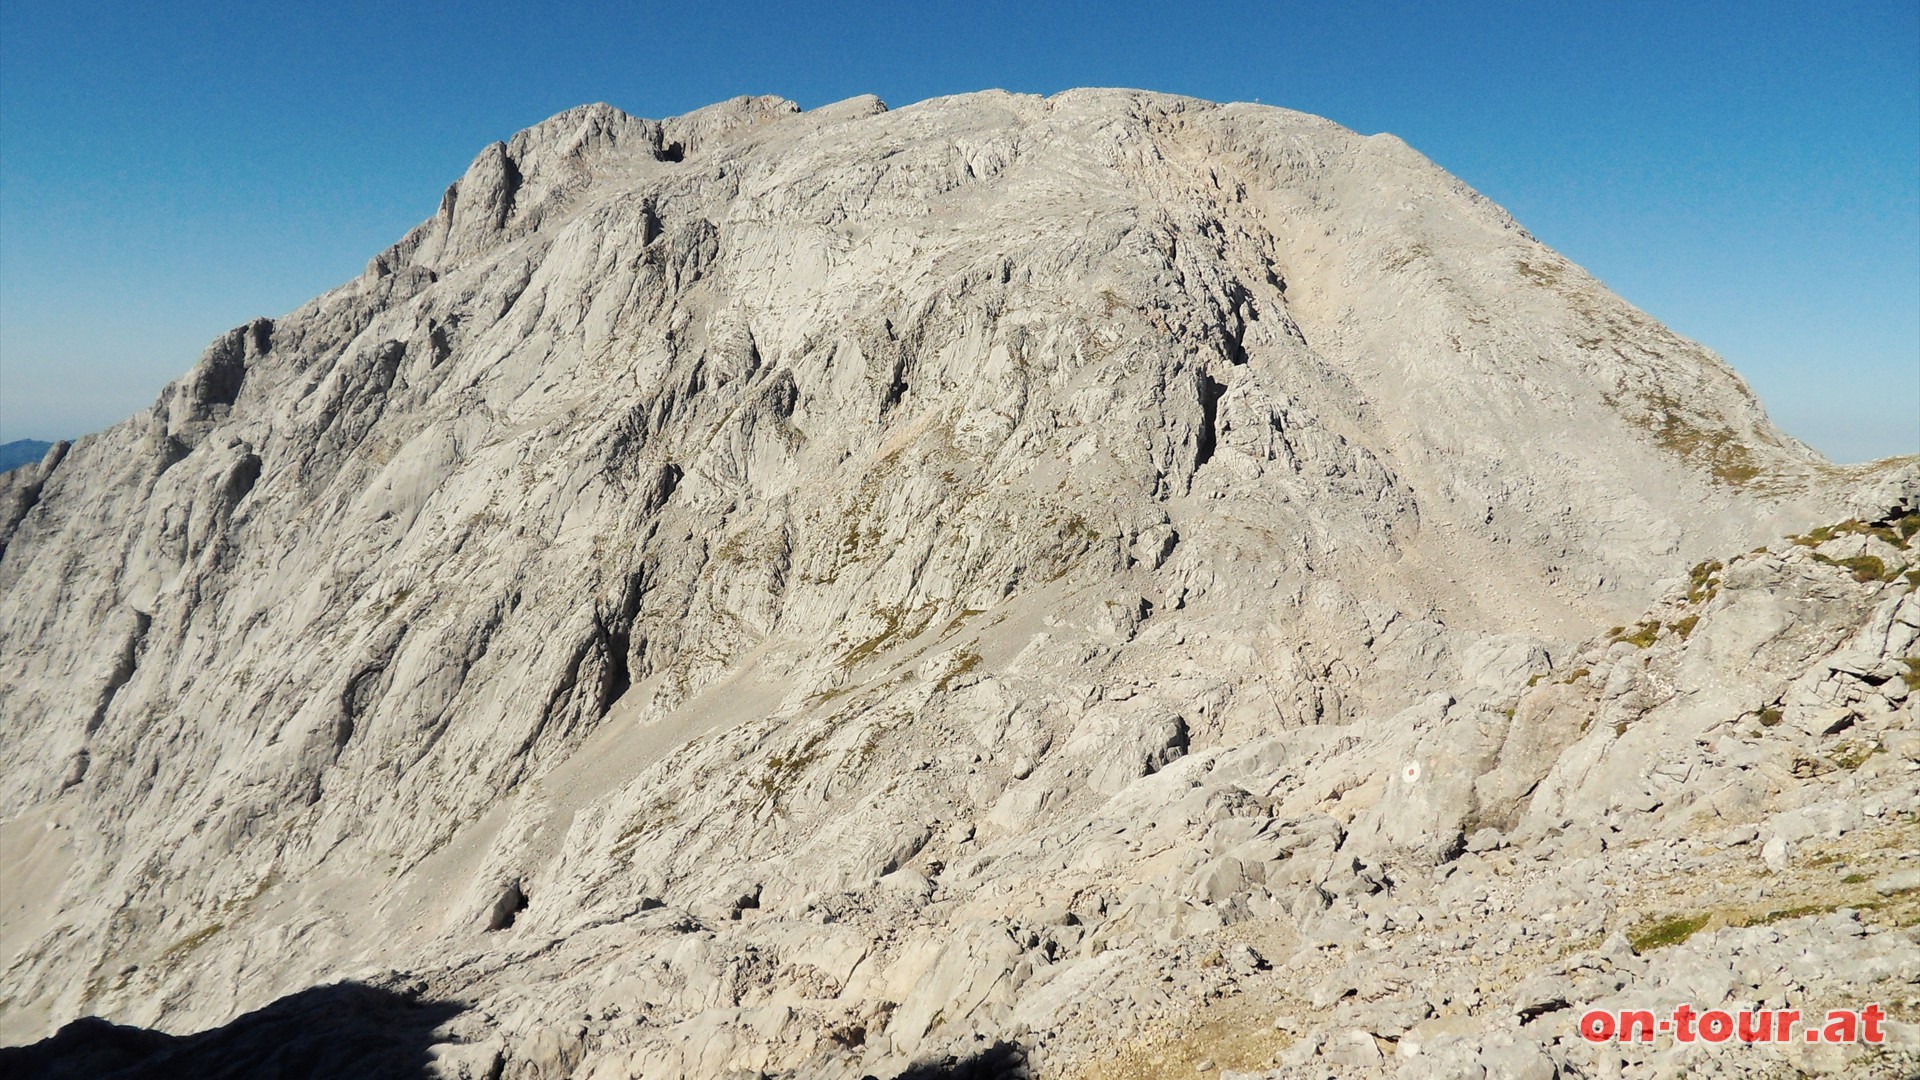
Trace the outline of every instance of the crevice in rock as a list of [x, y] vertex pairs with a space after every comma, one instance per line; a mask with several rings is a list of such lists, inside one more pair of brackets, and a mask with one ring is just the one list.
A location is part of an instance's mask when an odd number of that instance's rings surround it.
[[906, 362], [904, 357], [896, 357], [889, 378], [889, 382], [882, 399], [880, 411], [883, 416], [899, 404], [908, 390], [908, 384], [905, 378]]
[[1521, 1025], [1526, 1025], [1541, 1016], [1570, 1008], [1570, 1003], [1562, 998], [1554, 997], [1552, 999], [1528, 1005], [1519, 1010], [1518, 1014]]
[[759, 396], [775, 419], [785, 421], [792, 417], [799, 399], [798, 384], [789, 370], [783, 368], [764, 382]]
[[335, 725], [333, 736], [333, 744], [336, 754], [344, 749], [355, 733], [358, 719], [370, 711], [387, 689], [390, 662], [399, 644], [397, 639], [377, 659], [353, 675], [348, 681], [342, 693], [340, 704], [340, 716]]
[[924, 328], [917, 324], [909, 325], [904, 334], [896, 328], [891, 319], [883, 320], [882, 328], [886, 336], [886, 347], [892, 358], [879, 411], [882, 418], [903, 400], [910, 387], [916, 353], [920, 346]]
[[87, 735], [93, 734], [102, 724], [113, 701], [119, 692], [130, 680], [138, 665], [138, 660], [151, 624], [151, 614], [133, 610], [133, 630], [127, 637], [102, 690], [98, 701], [84, 729]]
[[595, 709], [595, 717], [601, 717], [630, 689], [632, 682], [629, 660], [632, 645], [631, 632], [644, 590], [641, 575], [635, 574], [629, 578], [620, 608], [613, 619], [601, 625], [602, 645], [605, 651], [605, 663]]
[[528, 898], [521, 885], [520, 881], [516, 879], [507, 885], [490, 910], [486, 928], [487, 932], [494, 932], [511, 928], [514, 924], [519, 913], [528, 907]]
[[1198, 399], [1202, 414], [1201, 423], [1194, 436], [1195, 450], [1194, 469], [1196, 473], [1212, 458], [1217, 442], [1217, 424], [1218, 402], [1227, 387], [1202, 372], [1197, 379]]
[[247, 496], [255, 486], [262, 472], [262, 462], [258, 456], [250, 453], [244, 456], [234, 467], [228, 478], [225, 488], [224, 495], [226, 506], [231, 509]]
[[156, 448], [157, 466], [153, 475], [155, 480], [188, 456], [192, 448], [171, 434], [159, 436]]
[[1239, 366], [1247, 364], [1247, 355], [1244, 345], [1245, 323], [1236, 323], [1223, 337], [1223, 350], [1232, 365]]
[[1258, 313], [1253, 309], [1250, 298], [1245, 289], [1236, 282], [1232, 282], [1228, 290], [1227, 300], [1229, 305], [1228, 320], [1221, 328], [1222, 349], [1226, 357], [1232, 365], [1239, 366], [1246, 364], [1248, 359], [1245, 347], [1245, 336], [1250, 322], [1258, 319]]
[[641, 212], [641, 246], [644, 247], [650, 244], [661, 235], [663, 228], [656, 206], [651, 199], [642, 205]]
[[191, 389], [193, 397], [193, 419], [204, 418], [214, 406], [231, 406], [237, 398], [245, 379], [245, 328], [233, 332], [209, 351], [195, 375]]
[[524, 758], [558, 718], [563, 721], [562, 732], [587, 721], [601, 719], [632, 684], [630, 659], [632, 627], [645, 589], [641, 574], [631, 574], [619, 605], [611, 611], [597, 606], [589, 633], [573, 650], [565, 669], [549, 694], [538, 721], [516, 749], [513, 758]]
[[523, 183], [523, 176], [511, 155], [503, 152], [501, 156], [501, 185], [502, 189], [495, 224], [495, 229], [504, 229], [514, 212], [518, 193]]
[[660, 509], [670, 500], [683, 476], [683, 470], [676, 463], [668, 463], [661, 466], [656, 473], [653, 490], [646, 500], [646, 513], [652, 513]]
[[430, 322], [428, 338], [429, 342], [429, 368], [435, 368], [451, 354], [451, 344], [446, 328], [436, 322]]

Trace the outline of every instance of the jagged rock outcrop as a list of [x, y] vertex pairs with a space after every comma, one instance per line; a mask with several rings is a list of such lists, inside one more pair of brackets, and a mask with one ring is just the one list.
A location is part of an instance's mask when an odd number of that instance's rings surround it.
[[[1124, 1056], [1141, 1023], [1187, 1021], [1206, 996], [1349, 954], [1393, 919], [1371, 897], [1434, 904], [1484, 829], [1563, 861], [1567, 824], [1651, 801], [1670, 815], [1772, 805], [1738, 763], [1701, 759], [1720, 803], [1638, 757], [1773, 707], [1806, 740], [1863, 700], [1888, 732], [1911, 726], [1906, 703], [1807, 676], [1852, 634], [1867, 684], [1883, 688], [1910, 581], [1855, 582], [1813, 555], [1905, 566], [1912, 469], [1839, 470], [1777, 431], [1728, 367], [1633, 309], [1402, 143], [1282, 110], [1109, 90], [1038, 98], [987, 92], [889, 111], [869, 97], [811, 111], [745, 98], [658, 123], [588, 105], [485, 149], [427, 220], [348, 283], [290, 314], [229, 332], [148, 412], [0, 479], [0, 850], [21, 873], [0, 925], [0, 1035], [30, 1040], [86, 1013], [185, 1033], [343, 977], [468, 1004], [434, 1052], [446, 1076], [864, 1076], [991, 1047], [1051, 1075]], [[1896, 523], [1764, 557], [1728, 555], [1846, 515]], [[1706, 609], [1629, 621], [1709, 557]], [[1235, 951], [1260, 926], [1285, 945]]]

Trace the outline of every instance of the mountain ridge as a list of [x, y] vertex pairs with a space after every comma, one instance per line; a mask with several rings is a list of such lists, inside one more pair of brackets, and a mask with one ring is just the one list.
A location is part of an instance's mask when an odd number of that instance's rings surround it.
[[0, 444], [0, 472], [5, 472], [27, 464], [39, 461], [54, 444], [46, 441], [22, 439]]
[[[215, 1024], [284, 993], [367, 969], [423, 973], [438, 993], [490, 1001], [472, 1034], [522, 1077], [565, 1071], [538, 1058], [540, 1020], [504, 1004], [522, 990], [574, 1009], [596, 994], [582, 956], [673, 977], [626, 993], [595, 1060], [764, 1060], [826, 1076], [897, 1067], [970, 1033], [1005, 1030], [1022, 998], [990, 999], [1015, 901], [1051, 844], [1111, 804], [1154, 817], [1179, 797], [1155, 776], [1278, 738], [1334, 754], [1320, 730], [1406, 752], [1397, 732], [1511, 727], [1525, 679], [1552, 674], [1611, 623], [1636, 618], [1691, 564], [1848, 516], [1899, 510], [1907, 466], [1841, 469], [1776, 430], [1731, 368], [1627, 305], [1403, 143], [1283, 110], [1120, 91], [1073, 91], [1043, 99], [988, 91], [891, 110], [863, 97], [805, 112], [778, 98], [740, 98], [656, 123], [599, 104], [570, 110], [482, 150], [428, 218], [344, 284], [286, 315], [226, 333], [149, 411], [0, 481], [1, 841], [48, 874], [0, 939], [19, 996], [0, 1016], [8, 1036], [39, 1035], [86, 1010], [127, 1022]], [[1504, 774], [1491, 762], [1517, 730], [1434, 762], [1450, 793], [1407, 825], [1351, 814], [1335, 843], [1346, 859], [1444, 866], [1475, 815], [1516, 813], [1568, 743], [1534, 745]], [[778, 1008], [790, 1016], [709, 1055], [726, 1010]], [[1220, 927], [1249, 916], [1255, 884], [1222, 879]], [[1152, 876], [1109, 854], [1081, 872], [1142, 886]], [[829, 1054], [822, 1033], [843, 1020], [869, 1034]], [[952, 958], [901, 928], [959, 936]]]

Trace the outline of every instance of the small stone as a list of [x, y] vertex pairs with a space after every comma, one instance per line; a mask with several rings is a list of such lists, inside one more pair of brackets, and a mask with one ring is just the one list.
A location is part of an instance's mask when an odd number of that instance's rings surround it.
[[1499, 849], [1507, 845], [1506, 837], [1498, 830], [1490, 827], [1484, 827], [1475, 831], [1467, 840], [1466, 848], [1468, 852], [1477, 853]]
[[1766, 866], [1775, 873], [1782, 872], [1788, 864], [1790, 854], [1788, 841], [1784, 837], [1776, 835], [1766, 841], [1761, 850], [1761, 857]]

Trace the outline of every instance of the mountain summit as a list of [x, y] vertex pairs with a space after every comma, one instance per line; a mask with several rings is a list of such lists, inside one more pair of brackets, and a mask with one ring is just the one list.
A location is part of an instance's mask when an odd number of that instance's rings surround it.
[[[1911, 467], [1841, 470], [1778, 431], [1728, 366], [1630, 306], [1403, 142], [1279, 108], [1082, 89], [1044, 98], [986, 91], [890, 110], [868, 97], [815, 109], [745, 97], [656, 123], [598, 104], [570, 110], [482, 151], [429, 218], [346, 283], [291, 313], [227, 332], [148, 411], [0, 479], [0, 850], [14, 876], [0, 928], [0, 1036], [35, 1040], [83, 1014], [186, 1033], [339, 979], [466, 1005], [433, 1039], [442, 1076], [891, 1076], [930, 1060], [1060, 1074], [1122, 1060], [1147, 1030], [1182, 1031], [1228, 979], [1242, 996], [1336, 968], [1394, 925], [1412, 929], [1479, 830], [1552, 838], [1614, 796], [1686, 806], [1635, 770], [1669, 761], [1627, 722], [1658, 708], [1650, 657], [1697, 681], [1723, 663], [1677, 609], [1634, 622], [1681, 591], [1790, 588], [1766, 559], [1834, 576], [1804, 653], [1714, 684], [1730, 718], [1784, 687], [1903, 591]], [[1690, 569], [1843, 518], [1885, 574], [1854, 578], [1789, 543], [1747, 571]], [[1226, 1038], [1225, 1047], [1274, 1038], [1275, 1005]], [[1323, 1011], [1350, 996], [1315, 990], [1294, 1004]]]

